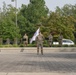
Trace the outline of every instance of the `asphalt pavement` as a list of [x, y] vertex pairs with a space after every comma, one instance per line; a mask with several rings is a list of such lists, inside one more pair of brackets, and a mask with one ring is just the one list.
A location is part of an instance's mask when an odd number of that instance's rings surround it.
[[6, 52], [1, 51], [0, 54], [0, 75], [47, 75], [45, 74], [50, 75], [76, 75], [76, 52], [53, 52], [49, 50], [45, 49], [44, 52], [44, 53], [42, 56], [40, 51], [39, 55], [37, 55], [36, 50], [26, 50], [15, 52], [15, 51], [13, 52], [9, 51], [11, 52], [5, 51]]

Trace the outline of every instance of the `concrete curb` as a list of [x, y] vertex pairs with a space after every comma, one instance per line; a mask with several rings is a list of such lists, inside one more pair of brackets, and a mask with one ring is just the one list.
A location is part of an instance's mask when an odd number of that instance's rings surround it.
[[[49, 50], [51, 52], [76, 52], [76, 47], [44, 47], [43, 50], [45, 51]], [[31, 50], [36, 51], [38, 49], [35, 47], [16, 47], [18, 48], [12, 47], [14, 48], [0, 48], [0, 52], [7, 52], [8, 51], [13, 52], [11, 51], [15, 52], [19, 52], [29, 50], [27, 51]]]
[[76, 73], [0, 73], [0, 75], [76, 75]]

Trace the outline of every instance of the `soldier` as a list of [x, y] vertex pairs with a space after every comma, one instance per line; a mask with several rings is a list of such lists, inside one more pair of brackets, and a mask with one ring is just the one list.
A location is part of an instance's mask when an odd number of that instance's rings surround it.
[[40, 31], [39, 34], [36, 38], [37, 48], [37, 54], [39, 54], [39, 47], [41, 47], [41, 53], [43, 56], [43, 42], [44, 38], [42, 34], [41, 33]]
[[53, 42], [53, 37], [50, 31], [50, 35], [48, 37], [49, 41], [48, 39], [49, 43], [50, 48], [51, 47]]
[[64, 35], [60, 34], [59, 38], [59, 42], [60, 48], [62, 46], [62, 42], [63, 36]]
[[23, 42], [24, 46], [27, 46], [28, 42], [28, 37], [26, 33], [23, 37]]

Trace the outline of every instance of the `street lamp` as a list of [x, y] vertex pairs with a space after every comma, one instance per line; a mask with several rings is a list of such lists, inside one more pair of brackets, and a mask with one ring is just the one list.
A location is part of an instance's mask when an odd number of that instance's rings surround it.
[[[17, 9], [17, 5], [17, 0], [10, 0], [13, 2], [15, 1], [15, 8]], [[16, 28], [17, 26], [17, 10], [16, 11], [15, 10], [16, 18]], [[17, 38], [14, 39], [14, 44], [18, 45], [17, 44]]]
[[[13, 2], [15, 1], [15, 8], [17, 9], [17, 5], [17, 0], [10, 0]], [[15, 10], [16, 18], [16, 28], [17, 26], [17, 10], [16, 11]]]

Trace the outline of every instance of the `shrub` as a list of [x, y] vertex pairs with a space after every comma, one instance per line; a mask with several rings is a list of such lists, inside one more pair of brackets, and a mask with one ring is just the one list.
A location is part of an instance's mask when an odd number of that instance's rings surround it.
[[36, 44], [28, 44], [27, 47], [36, 47]]
[[47, 44], [43, 44], [44, 47], [49, 47], [49, 45]]
[[18, 47], [18, 45], [16, 44], [11, 45], [14, 47]]
[[19, 47], [24, 47], [24, 45], [22, 44], [20, 44]]

